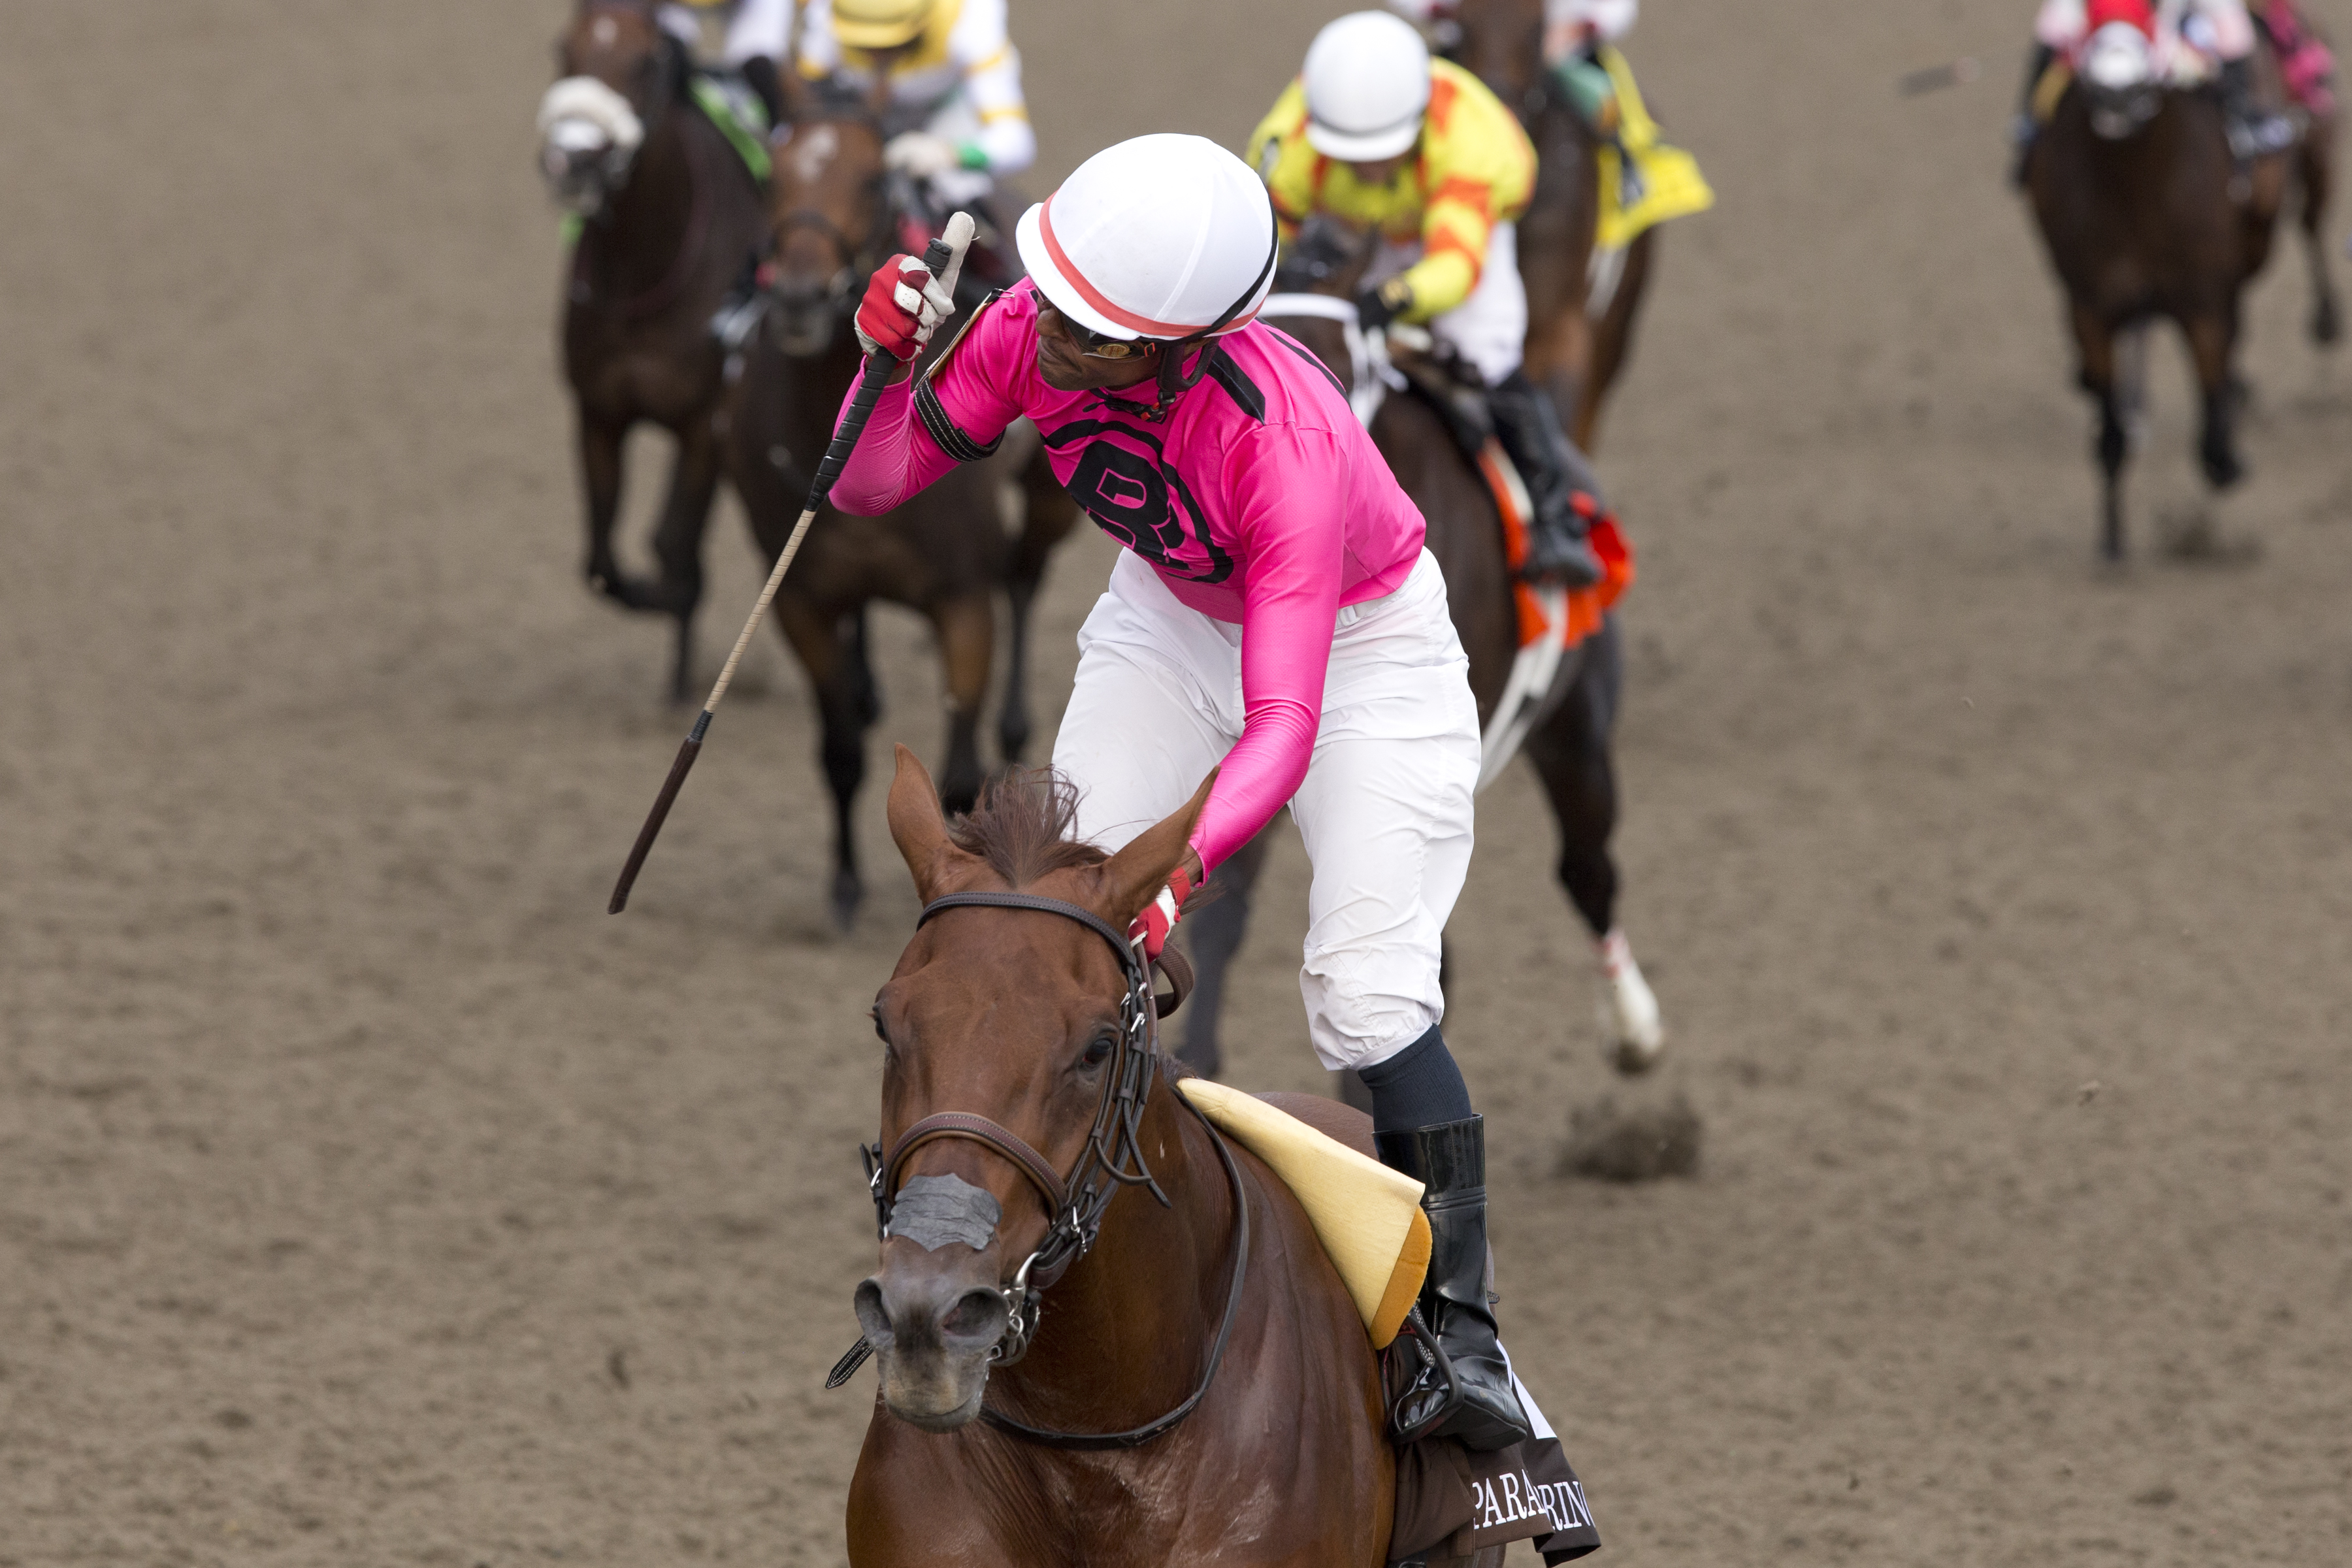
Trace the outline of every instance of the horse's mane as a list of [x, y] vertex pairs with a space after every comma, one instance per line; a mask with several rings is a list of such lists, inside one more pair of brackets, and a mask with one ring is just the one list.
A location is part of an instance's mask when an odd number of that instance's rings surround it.
[[950, 836], [958, 847], [981, 858], [1013, 888], [1018, 889], [1054, 871], [1099, 864], [1108, 858], [1099, 847], [1072, 838], [1077, 803], [1076, 785], [1050, 768], [1014, 768], [984, 784], [971, 815], [950, 820]]

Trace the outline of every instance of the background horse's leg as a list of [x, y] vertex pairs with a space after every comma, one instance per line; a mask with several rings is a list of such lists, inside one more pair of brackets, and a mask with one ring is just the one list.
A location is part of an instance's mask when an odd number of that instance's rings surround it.
[[1559, 832], [1559, 879], [1598, 944], [1606, 988], [1610, 1058], [1621, 1072], [1647, 1071], [1664, 1051], [1664, 1035], [1657, 1004], [1613, 918], [1620, 877], [1608, 847], [1619, 810], [1610, 739], [1622, 695], [1623, 658], [1622, 630], [1612, 615], [1577, 652], [1578, 666], [1560, 705], [1526, 739], [1525, 751], [1540, 776]]
[[1053, 549], [1070, 533], [1078, 514], [1077, 505], [1053, 477], [1041, 446], [1019, 476], [1024, 508], [1024, 523], [1006, 583], [1011, 621], [1008, 668], [999, 724], [1000, 752], [1006, 763], [1019, 763], [1034, 731], [1026, 686], [1031, 613]]
[[633, 608], [643, 607], [644, 586], [626, 580], [618, 565], [613, 544], [624, 479], [623, 449], [630, 420], [598, 415], [583, 405], [578, 411], [578, 441], [585, 496], [585, 514], [588, 551], [583, 573], [592, 589]]
[[2097, 404], [2100, 422], [2094, 449], [2103, 475], [2101, 554], [2108, 561], [2120, 561], [2124, 553], [2120, 479], [2129, 445], [2127, 429], [2117, 391], [2115, 333], [2095, 309], [2078, 301], [2072, 306], [2072, 321], [2080, 356], [2079, 384]]
[[2189, 318], [2183, 324], [2196, 368], [2202, 402], [2202, 419], [2198, 455], [2207, 481], [2217, 489], [2228, 489], [2242, 479], [2245, 470], [2235, 448], [2234, 426], [2239, 395], [2231, 370], [2236, 327], [2234, 300], [2223, 308]]
[[1573, 415], [1570, 437], [1588, 456], [1591, 455], [1601, 407], [1628, 358], [1637, 317], [1653, 267], [1656, 228], [1650, 228], [1638, 235], [1627, 247], [1618, 279], [1606, 307], [1593, 327], [1591, 371]]
[[2327, 211], [2332, 196], [2335, 122], [2332, 117], [2312, 121], [2298, 152], [2296, 163], [2301, 202], [2300, 225], [2312, 279], [2314, 303], [2309, 330], [2312, 340], [2320, 345], [2334, 345], [2341, 336], [2340, 309], [2330, 269], [2326, 232]]
[[978, 725], [984, 703], [994, 641], [993, 609], [991, 595], [985, 590], [942, 602], [930, 610], [944, 667], [949, 729], [947, 757], [938, 781], [942, 805], [950, 814], [969, 813], [975, 802], [983, 775], [977, 746]]
[[861, 669], [865, 657], [859, 613], [838, 614], [791, 591], [789, 579], [775, 605], [782, 630], [808, 674], [818, 706], [821, 728], [820, 758], [835, 807], [835, 861], [830, 903], [834, 921], [844, 931], [849, 927], [862, 900], [862, 882], [857, 870], [852, 807], [865, 771], [863, 742], [866, 721], [861, 687], [872, 678]]
[[1273, 828], [1271, 824], [1214, 869], [1209, 884], [1216, 893], [1181, 922], [1195, 973], [1195, 987], [1186, 1007], [1183, 1040], [1175, 1052], [1177, 1058], [1203, 1077], [1217, 1078], [1223, 1069], [1220, 1030], [1223, 981], [1246, 933], [1253, 889], [1263, 869]]
[[677, 704], [689, 700], [692, 672], [692, 623], [704, 589], [700, 550], [720, 477], [720, 447], [715, 429], [709, 419], [689, 421], [679, 433], [670, 489], [653, 545], [661, 570], [657, 596], [662, 607], [676, 618], [676, 650], [670, 683], [670, 700]]

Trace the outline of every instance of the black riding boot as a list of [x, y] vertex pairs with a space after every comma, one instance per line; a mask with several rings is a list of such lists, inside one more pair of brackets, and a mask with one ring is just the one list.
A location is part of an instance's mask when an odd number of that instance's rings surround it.
[[1498, 437], [1519, 471], [1528, 493], [1532, 512], [1528, 556], [1523, 571], [1529, 579], [1554, 578], [1572, 588], [1590, 586], [1602, 580], [1602, 567], [1587, 542], [1588, 523], [1576, 509], [1573, 497], [1580, 491], [1598, 499], [1598, 483], [1582, 455], [1567, 437], [1551, 399], [1520, 370], [1516, 371], [1487, 391]]
[[2294, 142], [2294, 123], [2284, 116], [2269, 112], [2255, 103], [2251, 58], [2224, 61], [2221, 64], [2218, 85], [2227, 134], [2233, 157], [2242, 163], [2284, 150]]
[[740, 68], [742, 79], [759, 99], [767, 114], [772, 133], [786, 123], [786, 108], [778, 63], [767, 56], [755, 56], [745, 60]]
[[2040, 130], [2034, 105], [2038, 89], [2055, 55], [2049, 46], [2037, 42], [2031, 51], [2012, 132], [2014, 157], [2010, 175], [2012, 187], [2022, 189], [2026, 184], [2029, 156]]
[[1486, 1289], [1487, 1258], [1482, 1118], [1474, 1114], [1466, 1120], [1401, 1131], [1375, 1132], [1376, 1146], [1382, 1163], [1424, 1183], [1423, 1206], [1432, 1229], [1432, 1256], [1420, 1303], [1422, 1312], [1449, 1359], [1463, 1399], [1435, 1435], [1456, 1437], [1473, 1450], [1488, 1451], [1526, 1440], [1531, 1432], [1501, 1350]]

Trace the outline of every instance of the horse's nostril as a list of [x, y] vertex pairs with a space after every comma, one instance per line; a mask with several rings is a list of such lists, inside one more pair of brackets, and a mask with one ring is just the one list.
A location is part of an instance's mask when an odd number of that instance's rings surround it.
[[891, 1320], [884, 1302], [881, 1282], [876, 1278], [868, 1278], [857, 1287], [854, 1296], [854, 1309], [865, 1338], [877, 1351], [893, 1343]]
[[965, 1292], [941, 1319], [940, 1326], [943, 1336], [961, 1339], [992, 1338], [1002, 1332], [1005, 1310], [1003, 1296], [993, 1290], [976, 1288]]

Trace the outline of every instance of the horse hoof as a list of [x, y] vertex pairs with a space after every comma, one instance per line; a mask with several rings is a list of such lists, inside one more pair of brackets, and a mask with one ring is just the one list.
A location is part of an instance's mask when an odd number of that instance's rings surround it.
[[1608, 1042], [1604, 1053], [1611, 1065], [1621, 1074], [1636, 1077], [1652, 1069], [1663, 1056], [1666, 1041], [1659, 1005], [1622, 932], [1612, 931], [1600, 945], [1608, 994], [1601, 1008], [1601, 1020]]
[[836, 872], [833, 883], [830, 899], [830, 912], [836, 930], [845, 934], [851, 930], [863, 896], [862, 882], [854, 871], [844, 869]]
[[2310, 335], [2315, 343], [2324, 346], [2335, 345], [2341, 338], [2340, 316], [2333, 300], [2324, 302], [2315, 309], [2310, 329]]
[[2205, 452], [2200, 455], [2203, 472], [2210, 486], [2216, 489], [2227, 489], [2238, 484], [2245, 476], [2245, 467], [2233, 452], [2225, 450]]
[[657, 587], [645, 579], [631, 577], [616, 572], [608, 574], [591, 571], [588, 581], [593, 590], [632, 611], [653, 611], [667, 608]]

